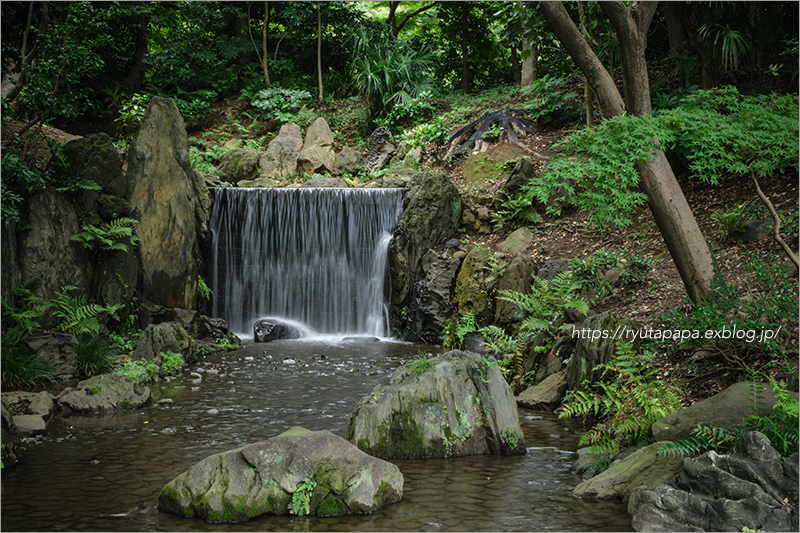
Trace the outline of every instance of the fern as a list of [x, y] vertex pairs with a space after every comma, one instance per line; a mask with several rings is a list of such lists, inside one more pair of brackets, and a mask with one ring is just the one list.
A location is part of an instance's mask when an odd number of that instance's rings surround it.
[[468, 312], [457, 320], [448, 322], [444, 327], [442, 331], [442, 343], [445, 348], [461, 348], [465, 339], [468, 334], [478, 331], [478, 324], [474, 313]]
[[119, 240], [130, 237], [131, 244], [134, 246], [138, 243], [138, 239], [133, 233], [133, 226], [139, 222], [133, 218], [125, 217], [121, 217], [99, 227], [92, 225], [84, 225], [81, 232], [71, 237], [71, 240], [79, 242], [85, 247], [91, 250], [100, 249], [106, 251], [112, 251], [119, 250], [127, 252], [129, 247]]
[[52, 302], [42, 300], [33, 294], [29, 288], [34, 282], [35, 278], [29, 278], [22, 282], [18, 287], [13, 290], [18, 307], [12, 307], [6, 300], [2, 300], [3, 316], [3, 344], [14, 345], [41, 328], [38, 321], [47, 311], [52, 306]]
[[76, 286], [63, 286], [61, 290], [52, 301], [54, 308], [53, 315], [59, 318], [58, 329], [77, 337], [83, 334], [99, 334], [100, 325], [97, 316], [101, 313], [105, 312], [113, 316], [122, 305], [117, 304], [105, 307], [95, 303], [88, 303], [84, 295], [73, 296], [67, 293], [77, 290]]
[[654, 364], [654, 354], [647, 352], [640, 354], [635, 353], [631, 342], [618, 341], [616, 353], [609, 363], [598, 365], [594, 369], [603, 371], [601, 381], [594, 384], [592, 390], [571, 390], [558, 418], [567, 418], [579, 416], [590, 417], [602, 420], [581, 437], [579, 445], [592, 445], [591, 453], [610, 459], [623, 446], [639, 446], [651, 443], [653, 439], [650, 428], [655, 421], [682, 407], [679, 390], [658, 380]]

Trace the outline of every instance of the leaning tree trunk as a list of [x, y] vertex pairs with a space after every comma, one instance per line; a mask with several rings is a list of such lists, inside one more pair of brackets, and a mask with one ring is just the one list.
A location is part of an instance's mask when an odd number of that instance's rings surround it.
[[[649, 207], [691, 299], [696, 302], [708, 297], [713, 275], [713, 263], [710, 251], [664, 153], [659, 150], [654, 152], [654, 159], [638, 163], [635, 168], [639, 173], [643, 190], [648, 196]], [[651, 113], [646, 62], [644, 56], [646, 45], [646, 32], [656, 8], [656, 2], [636, 2], [630, 7], [621, 2], [602, 2], [601, 6], [616, 30], [619, 42], [626, 96], [624, 108], [629, 114], [642, 115]], [[561, 3], [544, 1], [540, 4], [553, 31], [582, 70], [594, 89], [606, 118], [623, 112], [622, 99], [610, 76], [579, 31]]]

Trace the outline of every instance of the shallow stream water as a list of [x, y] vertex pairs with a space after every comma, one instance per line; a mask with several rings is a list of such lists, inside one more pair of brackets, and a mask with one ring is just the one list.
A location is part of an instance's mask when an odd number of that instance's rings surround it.
[[[349, 413], [361, 397], [370, 393], [375, 385], [387, 382], [393, 369], [422, 351], [437, 353], [436, 347], [390, 342], [330, 340], [326, 341], [282, 341], [266, 344], [250, 344], [239, 350], [204, 357], [177, 377], [153, 386], [154, 398], [170, 398], [173, 403], [106, 415], [58, 416], [48, 424], [48, 436], [30, 444], [18, 467], [2, 470], [2, 509], [0, 525], [3, 531], [527, 531], [631, 531], [630, 520], [622, 503], [583, 501], [571, 496], [571, 490], [581, 479], [570, 472], [579, 436], [578, 426], [558, 420], [553, 414], [519, 410], [528, 454], [511, 457], [482, 456], [461, 458], [394, 461], [405, 476], [403, 500], [369, 515], [325, 518], [263, 516], [241, 524], [208, 524], [198, 519], [185, 519], [156, 510], [157, 494], [167, 482], [206, 456], [275, 436], [296, 425], [313, 430], [326, 429], [345, 437]], [[199, 372], [202, 379], [191, 379], [190, 372]]]

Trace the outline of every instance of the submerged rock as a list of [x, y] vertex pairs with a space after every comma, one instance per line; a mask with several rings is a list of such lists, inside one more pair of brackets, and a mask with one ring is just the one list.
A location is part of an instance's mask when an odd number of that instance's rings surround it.
[[394, 373], [388, 385], [379, 385], [359, 402], [349, 418], [348, 440], [369, 454], [386, 458], [412, 458], [461, 456], [485, 454], [522, 454], [526, 452], [514, 397], [496, 362], [474, 353], [453, 350], [430, 360], [430, 368], [420, 371], [413, 362], [399, 367]]
[[312, 431], [296, 427], [271, 439], [207, 457], [168, 483], [159, 494], [158, 505], [160, 510], [186, 517], [198, 517], [209, 522], [242, 522], [261, 515], [312, 514], [323, 516], [370, 513], [387, 504], [399, 501], [403, 493], [403, 475], [394, 464], [367, 455], [343, 439], [327, 431]]
[[269, 342], [284, 339], [296, 339], [302, 337], [302, 333], [296, 326], [273, 319], [263, 319], [257, 321], [254, 325], [254, 342]]

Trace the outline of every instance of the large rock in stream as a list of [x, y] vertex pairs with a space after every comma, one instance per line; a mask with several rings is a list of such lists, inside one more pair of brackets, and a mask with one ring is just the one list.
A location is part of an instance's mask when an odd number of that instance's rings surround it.
[[[168, 483], [159, 494], [158, 505], [160, 510], [186, 517], [198, 517], [209, 522], [242, 522], [261, 515], [312, 514], [323, 516], [370, 513], [387, 504], [399, 501], [403, 493], [403, 477], [398, 467], [388, 462], [367, 455], [343, 439], [327, 431], [312, 431], [296, 427], [271, 439], [207, 457]], [[304, 499], [307, 509], [298, 509], [298, 502]]]
[[139, 383], [127, 375], [102, 374], [80, 382], [74, 387], [68, 387], [57, 397], [56, 401], [59, 409], [67, 412], [90, 413], [115, 412], [121, 410], [138, 408], [152, 402], [151, 389], [145, 384]]
[[359, 402], [349, 418], [348, 440], [369, 454], [386, 458], [412, 458], [461, 456], [485, 454], [522, 454], [526, 452], [514, 397], [496, 362], [471, 352], [453, 350], [430, 360], [430, 367], [422, 371], [412, 362], [397, 368], [388, 385], [379, 385]]

